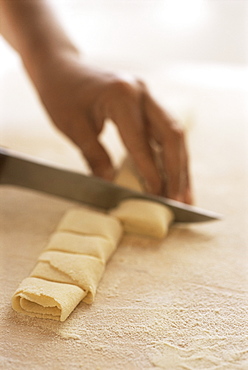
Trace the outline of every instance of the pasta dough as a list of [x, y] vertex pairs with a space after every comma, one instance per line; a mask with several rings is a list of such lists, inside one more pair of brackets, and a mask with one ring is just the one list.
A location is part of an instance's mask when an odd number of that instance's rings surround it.
[[36, 265], [28, 278], [24, 279], [14, 294], [12, 300], [12, 308], [18, 312], [31, 316], [64, 321], [75, 308], [81, 300], [88, 304], [93, 302], [96, 292], [98, 284], [104, 272], [106, 262], [115, 249], [121, 237], [123, 230], [120, 221], [109, 215], [86, 209], [80, 209], [79, 208], [69, 210], [62, 219], [57, 230], [52, 236], [43, 252], [39, 257]]
[[45, 249], [48, 250], [64, 252], [87, 255], [99, 258], [104, 262], [108, 260], [116, 248], [116, 245], [113, 245], [110, 240], [108, 240], [102, 237], [93, 236], [89, 236], [74, 234], [70, 232], [57, 232], [52, 235]]
[[40, 278], [56, 282], [72, 284], [76, 285], [83, 289], [87, 294], [83, 300], [87, 303], [92, 303], [95, 295], [98, 283], [100, 280], [104, 271], [104, 263], [100, 260], [94, 257], [85, 255], [80, 255], [61, 252], [55, 252], [51, 251], [49, 252], [45, 252], [40, 255], [38, 262], [31, 274], [32, 277]]
[[146, 236], [157, 238], [164, 238], [168, 232], [169, 226], [174, 218], [173, 212], [167, 207], [161, 204], [150, 201], [137, 199], [128, 199], [121, 202], [118, 207], [112, 210], [111, 214], [119, 219], [123, 223], [124, 231], [130, 233], [140, 234]]
[[123, 230], [119, 221], [115, 218], [92, 210], [84, 209], [72, 209], [64, 216], [61, 222], [58, 227], [58, 231], [67, 231], [84, 235], [90, 235], [99, 236], [105, 238], [110, 241], [114, 246], [118, 243], [122, 235]]
[[85, 296], [86, 292], [77, 286], [68, 284], [60, 284], [52, 282], [31, 277], [28, 277], [22, 281], [19, 287], [12, 298], [12, 306], [14, 310], [20, 313], [28, 314], [30, 316], [50, 319], [64, 321], [75, 308], [78, 304]]

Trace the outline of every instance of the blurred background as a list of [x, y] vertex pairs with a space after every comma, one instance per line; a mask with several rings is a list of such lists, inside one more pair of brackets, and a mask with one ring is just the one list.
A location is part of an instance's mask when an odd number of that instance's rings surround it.
[[247, 30], [248, 5], [246, 0], [90, 0], [49, 0], [70, 35], [78, 46], [90, 59], [103, 60], [108, 63], [117, 63], [125, 68], [130, 66], [142, 69], [143, 65], [154, 67], [169, 63], [181, 62], [222, 63], [232, 65], [244, 65], [247, 61]]
[[170, 62], [191, 62], [243, 64], [247, 61], [247, 5], [247, 0], [113, 0], [73, 1], [53, 0], [52, 1], [72, 37], [85, 52], [92, 57], [109, 59], [124, 63], [125, 69], [130, 62], [141, 68], [143, 64], [155, 66]]
[[[159, 101], [189, 128], [197, 122], [201, 128], [212, 120], [230, 122], [247, 119], [247, 106], [246, 102], [248, 90], [247, 62], [248, 56], [248, 1], [244, 0], [65, 0], [50, 0], [54, 9], [70, 36], [81, 51], [85, 60], [98, 66], [112, 70], [129, 72], [143, 78]], [[35, 92], [23, 69], [18, 55], [0, 37], [0, 90], [1, 96], [0, 119], [0, 144], [19, 150], [53, 160], [71, 168], [82, 168], [81, 157], [75, 148], [50, 125], [49, 119], [41, 107]], [[113, 151], [114, 160], [118, 161], [123, 152], [123, 147], [112, 144], [109, 149]]]

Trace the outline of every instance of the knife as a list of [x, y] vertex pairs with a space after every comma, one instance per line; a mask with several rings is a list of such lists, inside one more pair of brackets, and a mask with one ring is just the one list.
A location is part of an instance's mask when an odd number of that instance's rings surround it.
[[176, 222], [201, 222], [221, 219], [220, 215], [214, 212], [205, 210], [163, 197], [135, 191], [119, 186], [95, 176], [89, 176], [79, 173], [52, 166], [44, 161], [34, 160], [30, 157], [4, 148], [0, 148], [0, 184], [11, 185], [27, 188], [46, 193], [61, 197], [107, 210], [116, 207], [121, 200], [133, 198], [148, 200], [163, 204], [171, 208], [174, 213]]

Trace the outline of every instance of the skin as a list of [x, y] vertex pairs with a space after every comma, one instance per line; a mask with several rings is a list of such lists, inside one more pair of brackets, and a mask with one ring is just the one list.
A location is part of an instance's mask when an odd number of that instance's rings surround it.
[[[187, 203], [192, 203], [188, 159], [184, 133], [176, 121], [154, 100], [144, 82], [134, 77], [103, 70], [85, 64], [74, 45], [67, 36], [45, 0], [0, 0], [1, 10], [1, 33], [5, 38], [20, 55], [24, 65], [38, 93], [43, 104], [55, 125], [77, 145], [88, 162], [94, 174], [111, 181], [114, 176], [114, 169], [106, 151], [97, 138], [101, 132], [106, 118], [110, 118], [117, 126], [123, 141], [147, 187], [149, 192]], [[158, 155], [154, 155], [154, 146]], [[159, 165], [155, 157], [159, 157]]]

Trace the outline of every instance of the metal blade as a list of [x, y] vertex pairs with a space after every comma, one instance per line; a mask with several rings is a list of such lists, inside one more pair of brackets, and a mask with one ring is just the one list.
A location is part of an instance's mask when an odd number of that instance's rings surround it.
[[0, 148], [0, 184], [14, 185], [31, 189], [61, 197], [107, 210], [116, 207], [121, 200], [129, 198], [136, 198], [149, 200], [163, 204], [170, 207], [174, 213], [176, 222], [202, 222], [220, 219], [222, 217], [214, 212], [208, 211], [166, 198], [138, 192], [121, 187], [97, 177], [84, 175], [80, 173], [74, 172], [51, 166], [39, 161], [33, 161], [30, 157], [18, 154], [6, 149]]

